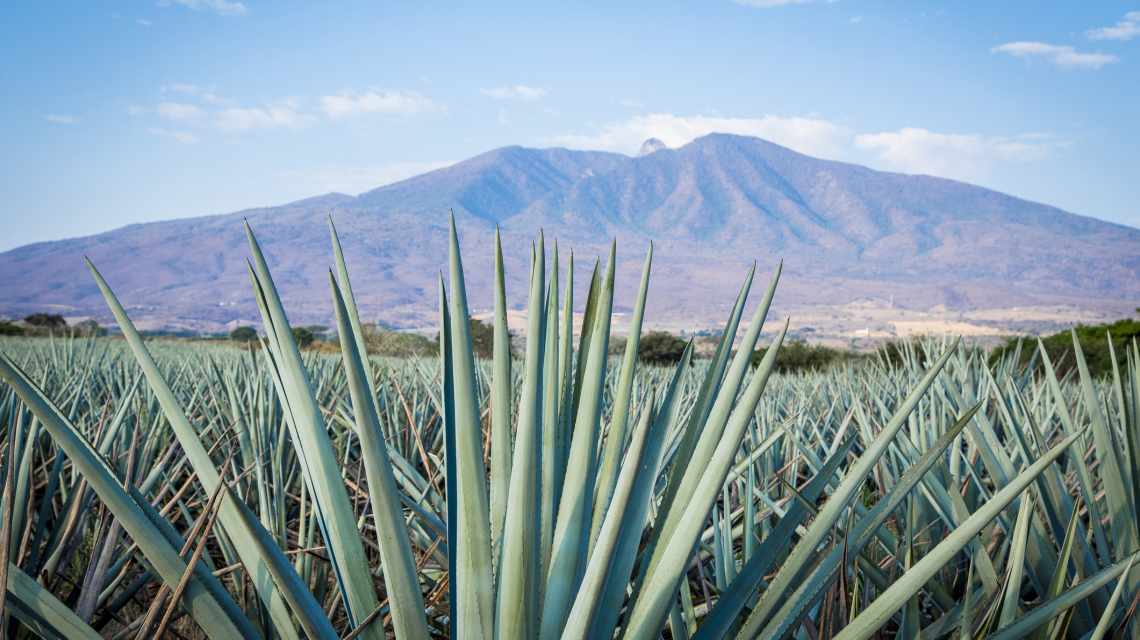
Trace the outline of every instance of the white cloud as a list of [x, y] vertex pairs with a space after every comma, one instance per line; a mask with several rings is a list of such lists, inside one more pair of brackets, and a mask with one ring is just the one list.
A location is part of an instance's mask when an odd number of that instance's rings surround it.
[[940, 133], [921, 128], [908, 127], [894, 131], [859, 134], [853, 140], [856, 149], [870, 153], [876, 164], [888, 169], [910, 173], [919, 173], [972, 181], [982, 180], [997, 164], [1030, 162], [1045, 158], [1056, 148], [1064, 144], [1047, 134], [1031, 134], [1009, 137], [974, 134]]
[[158, 6], [172, 6], [176, 5], [181, 6], [197, 11], [203, 10], [213, 12], [219, 15], [243, 15], [248, 12], [248, 8], [241, 2], [237, 2], [229, 0], [159, 0]]
[[852, 24], [857, 24], [861, 23], [864, 19], [862, 15], [857, 15], [850, 18], [849, 17], [849, 22]]
[[286, 128], [299, 128], [311, 123], [316, 118], [300, 110], [298, 104], [292, 100], [285, 100], [272, 104], [255, 107], [229, 107], [218, 110], [213, 116], [215, 125], [219, 130], [235, 132], [259, 129]]
[[845, 128], [823, 118], [766, 116], [754, 118], [741, 118], [710, 116], [683, 116], [663, 113], [636, 116], [627, 120], [608, 124], [592, 135], [563, 135], [550, 139], [553, 143], [575, 148], [610, 150], [634, 154], [646, 139], [653, 137], [662, 140], [669, 148], [681, 146], [699, 137], [712, 133], [727, 133], [760, 137], [808, 154], [826, 157], [837, 157], [842, 155], [851, 137]]
[[1054, 45], [1042, 42], [1024, 41], [1017, 41], [1003, 44], [992, 48], [991, 53], [1003, 53], [1022, 58], [1029, 58], [1036, 57], [1044, 59], [1059, 67], [1067, 68], [1099, 69], [1105, 65], [1117, 62], [1118, 58], [1114, 55], [1095, 52], [1080, 52], [1067, 45]]
[[444, 107], [418, 92], [403, 90], [372, 90], [360, 93], [346, 91], [336, 95], [320, 97], [321, 110], [329, 117], [334, 119], [356, 114], [373, 113], [407, 115], [419, 113], [445, 111]]
[[73, 115], [65, 114], [46, 114], [43, 118], [47, 121], [54, 124], [69, 125], [73, 125], [78, 123], [79, 119]]
[[197, 105], [184, 103], [172, 102], [162, 102], [155, 106], [155, 111], [158, 116], [164, 119], [174, 121], [195, 121], [199, 120], [203, 117], [204, 113], [203, 109]]
[[582, 149], [610, 150], [633, 155], [648, 138], [657, 138], [671, 148], [678, 148], [699, 137], [712, 133], [724, 133], [758, 137], [812, 156], [864, 164], [886, 170], [934, 175], [971, 182], [984, 181], [1002, 166], [1036, 162], [1047, 158], [1069, 143], [1048, 133], [1033, 133], [1005, 136], [974, 133], [946, 133], [911, 127], [891, 131], [858, 132], [833, 121], [814, 116], [785, 117], [768, 115], [756, 117], [684, 116], [657, 112], [603, 125], [594, 134], [569, 134], [547, 139], [546, 143]]
[[212, 90], [197, 85], [186, 83], [171, 83], [161, 86], [161, 93], [174, 93], [191, 96], [204, 103], [211, 104], [222, 104], [228, 102]]
[[547, 93], [545, 89], [523, 85], [515, 85], [511, 86], [504, 86], [492, 88], [484, 88], [479, 91], [484, 95], [499, 100], [512, 99], [527, 101], [539, 100], [544, 97]]
[[147, 131], [153, 135], [168, 138], [184, 144], [193, 144], [199, 139], [193, 134], [189, 132], [173, 130], [155, 127], [150, 127]]
[[307, 193], [322, 193], [335, 192], [355, 195], [378, 187], [390, 184], [434, 170], [453, 165], [454, 161], [403, 161], [371, 166], [356, 167], [334, 166], [287, 171], [282, 173], [282, 177], [286, 179], [300, 191]]
[[1131, 11], [1126, 13], [1123, 19], [1117, 22], [1114, 26], [1095, 29], [1086, 32], [1087, 37], [1094, 40], [1129, 40], [1140, 35], [1140, 11]]
[[137, 20], [136, 18], [136, 23], [140, 25], [145, 27], [149, 27], [153, 25], [152, 21], [146, 19], [138, 18]]

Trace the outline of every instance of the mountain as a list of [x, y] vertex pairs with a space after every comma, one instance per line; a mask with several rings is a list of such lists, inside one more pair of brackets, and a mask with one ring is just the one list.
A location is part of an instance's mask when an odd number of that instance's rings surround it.
[[1130, 310], [1140, 298], [1140, 230], [1085, 217], [964, 183], [935, 177], [882, 172], [855, 165], [813, 158], [757, 138], [712, 133], [674, 150], [649, 140], [641, 156], [561, 149], [500, 148], [445, 168], [357, 195], [329, 194], [283, 205], [212, 216], [133, 225], [93, 236], [28, 245], [0, 254], [0, 314], [15, 316], [47, 309], [70, 316], [109, 317], [81, 257], [90, 256], [142, 327], [215, 330], [258, 318], [244, 264], [248, 254], [241, 219], [248, 219], [262, 243], [294, 322], [328, 322], [331, 315], [327, 277], [331, 256], [326, 217], [332, 213], [343, 242], [362, 314], [400, 326], [421, 327], [435, 323], [437, 274], [446, 264], [447, 211], [454, 211], [461, 234], [470, 303], [477, 313], [490, 307], [493, 228], [502, 227], [511, 302], [522, 306], [531, 241], [542, 228], [548, 241], [558, 238], [563, 264], [570, 247], [577, 257], [576, 283], [584, 287], [595, 256], [606, 255], [610, 238], [618, 239], [618, 312], [631, 302], [648, 242], [656, 244], [649, 321], [708, 327], [722, 320], [749, 265], [756, 260], [764, 280], [781, 258], [786, 262], [776, 309], [847, 304], [872, 298], [915, 310], [935, 307], [962, 310], [1058, 305], [1115, 311]]

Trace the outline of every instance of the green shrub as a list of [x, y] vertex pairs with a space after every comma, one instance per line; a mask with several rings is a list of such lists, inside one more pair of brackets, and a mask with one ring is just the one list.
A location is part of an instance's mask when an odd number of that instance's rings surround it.
[[434, 356], [438, 354], [438, 341], [420, 334], [390, 330], [373, 325], [362, 328], [368, 353], [373, 356], [381, 356], [405, 358]]
[[7, 321], [0, 321], [0, 336], [20, 336], [25, 334], [24, 328]]
[[24, 321], [29, 325], [41, 329], [52, 330], [61, 329], [67, 326], [66, 320], [60, 314], [40, 313], [36, 313], [25, 317]]
[[[1140, 340], [1140, 319], [1122, 319], [1112, 323], [1093, 325], [1078, 325], [1074, 329], [1091, 374], [1097, 376], [1109, 374], [1112, 370], [1111, 357], [1108, 344], [1109, 334], [1119, 362], [1124, 360], [1126, 347], [1134, 340]], [[1073, 349], [1073, 339], [1071, 331], [1063, 331], [1040, 338], [1059, 375], [1063, 375], [1076, 367]], [[1018, 365], [1026, 365], [1034, 358], [1041, 359], [1035, 339], [1013, 338], [990, 354], [991, 364], [1016, 352], [1019, 340], [1021, 344]]]
[[252, 327], [248, 326], [239, 326], [229, 333], [229, 339], [240, 342], [249, 342], [256, 341], [258, 338], [257, 330]]
[[683, 340], [665, 331], [650, 331], [640, 338], [638, 352], [639, 359], [649, 364], [658, 365], [666, 365], [674, 363], [681, 359], [687, 343]]
[[298, 347], [302, 348], [306, 348], [313, 344], [316, 338], [315, 334], [308, 327], [297, 327], [292, 329], [293, 338], [296, 342]]
[[[851, 358], [854, 354], [841, 350], [817, 344], [809, 344], [802, 340], [793, 340], [783, 344], [776, 357], [776, 369], [782, 373], [792, 373], [823, 370], [835, 363]], [[752, 365], [756, 366], [763, 358], [767, 348], [756, 350], [752, 355]]]
[[77, 323], [73, 328], [74, 335], [85, 337], [98, 337], [107, 335], [107, 329], [99, 325], [98, 322], [92, 319], [88, 319]]

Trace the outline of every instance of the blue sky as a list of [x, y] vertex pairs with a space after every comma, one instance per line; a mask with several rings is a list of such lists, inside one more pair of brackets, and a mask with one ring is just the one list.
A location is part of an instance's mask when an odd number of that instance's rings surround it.
[[1088, 215], [1140, 227], [1140, 116], [1140, 1], [1055, 4], [761, 0], [678, 3], [522, 3], [300, 2], [248, 0], [153, 0], [136, 2], [8, 3], [0, 21], [0, 67], [6, 89], [1, 108], [0, 250], [35, 241], [89, 234], [135, 222], [217, 213], [289, 201], [334, 190], [355, 193], [508, 144], [607, 149], [631, 153], [652, 134], [675, 146], [714, 130], [758, 135], [810, 154], [894, 170], [962, 179]]

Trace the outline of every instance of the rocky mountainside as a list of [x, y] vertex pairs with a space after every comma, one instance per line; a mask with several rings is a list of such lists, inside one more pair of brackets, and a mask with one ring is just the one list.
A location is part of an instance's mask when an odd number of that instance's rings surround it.
[[142, 326], [216, 331], [257, 317], [246, 273], [242, 219], [248, 219], [262, 242], [294, 322], [327, 322], [331, 316], [327, 278], [331, 255], [326, 218], [333, 214], [345, 248], [361, 309], [370, 318], [412, 328], [434, 324], [436, 275], [446, 262], [447, 212], [454, 211], [460, 228], [472, 308], [490, 307], [491, 250], [495, 224], [503, 228], [511, 300], [522, 306], [531, 239], [542, 229], [548, 242], [558, 238], [563, 264], [571, 247], [576, 252], [578, 284], [584, 284], [595, 257], [606, 253], [610, 237], [618, 239], [619, 267], [618, 311], [631, 301], [645, 249], [656, 243], [648, 321], [698, 328], [720, 323], [749, 264], [756, 260], [763, 279], [782, 257], [786, 263], [776, 310], [874, 299], [917, 310], [939, 305], [960, 310], [1035, 305], [1069, 305], [1093, 309], [1132, 309], [1140, 298], [1140, 230], [1093, 219], [960, 182], [933, 177], [881, 172], [860, 166], [812, 158], [757, 138], [713, 133], [674, 150], [648, 140], [639, 156], [561, 149], [501, 148], [438, 170], [355, 196], [330, 194], [283, 205], [227, 214], [135, 225], [92, 236], [25, 246], [0, 254], [0, 314], [15, 316], [45, 309], [77, 316], [109, 317], [81, 257], [89, 255]]

